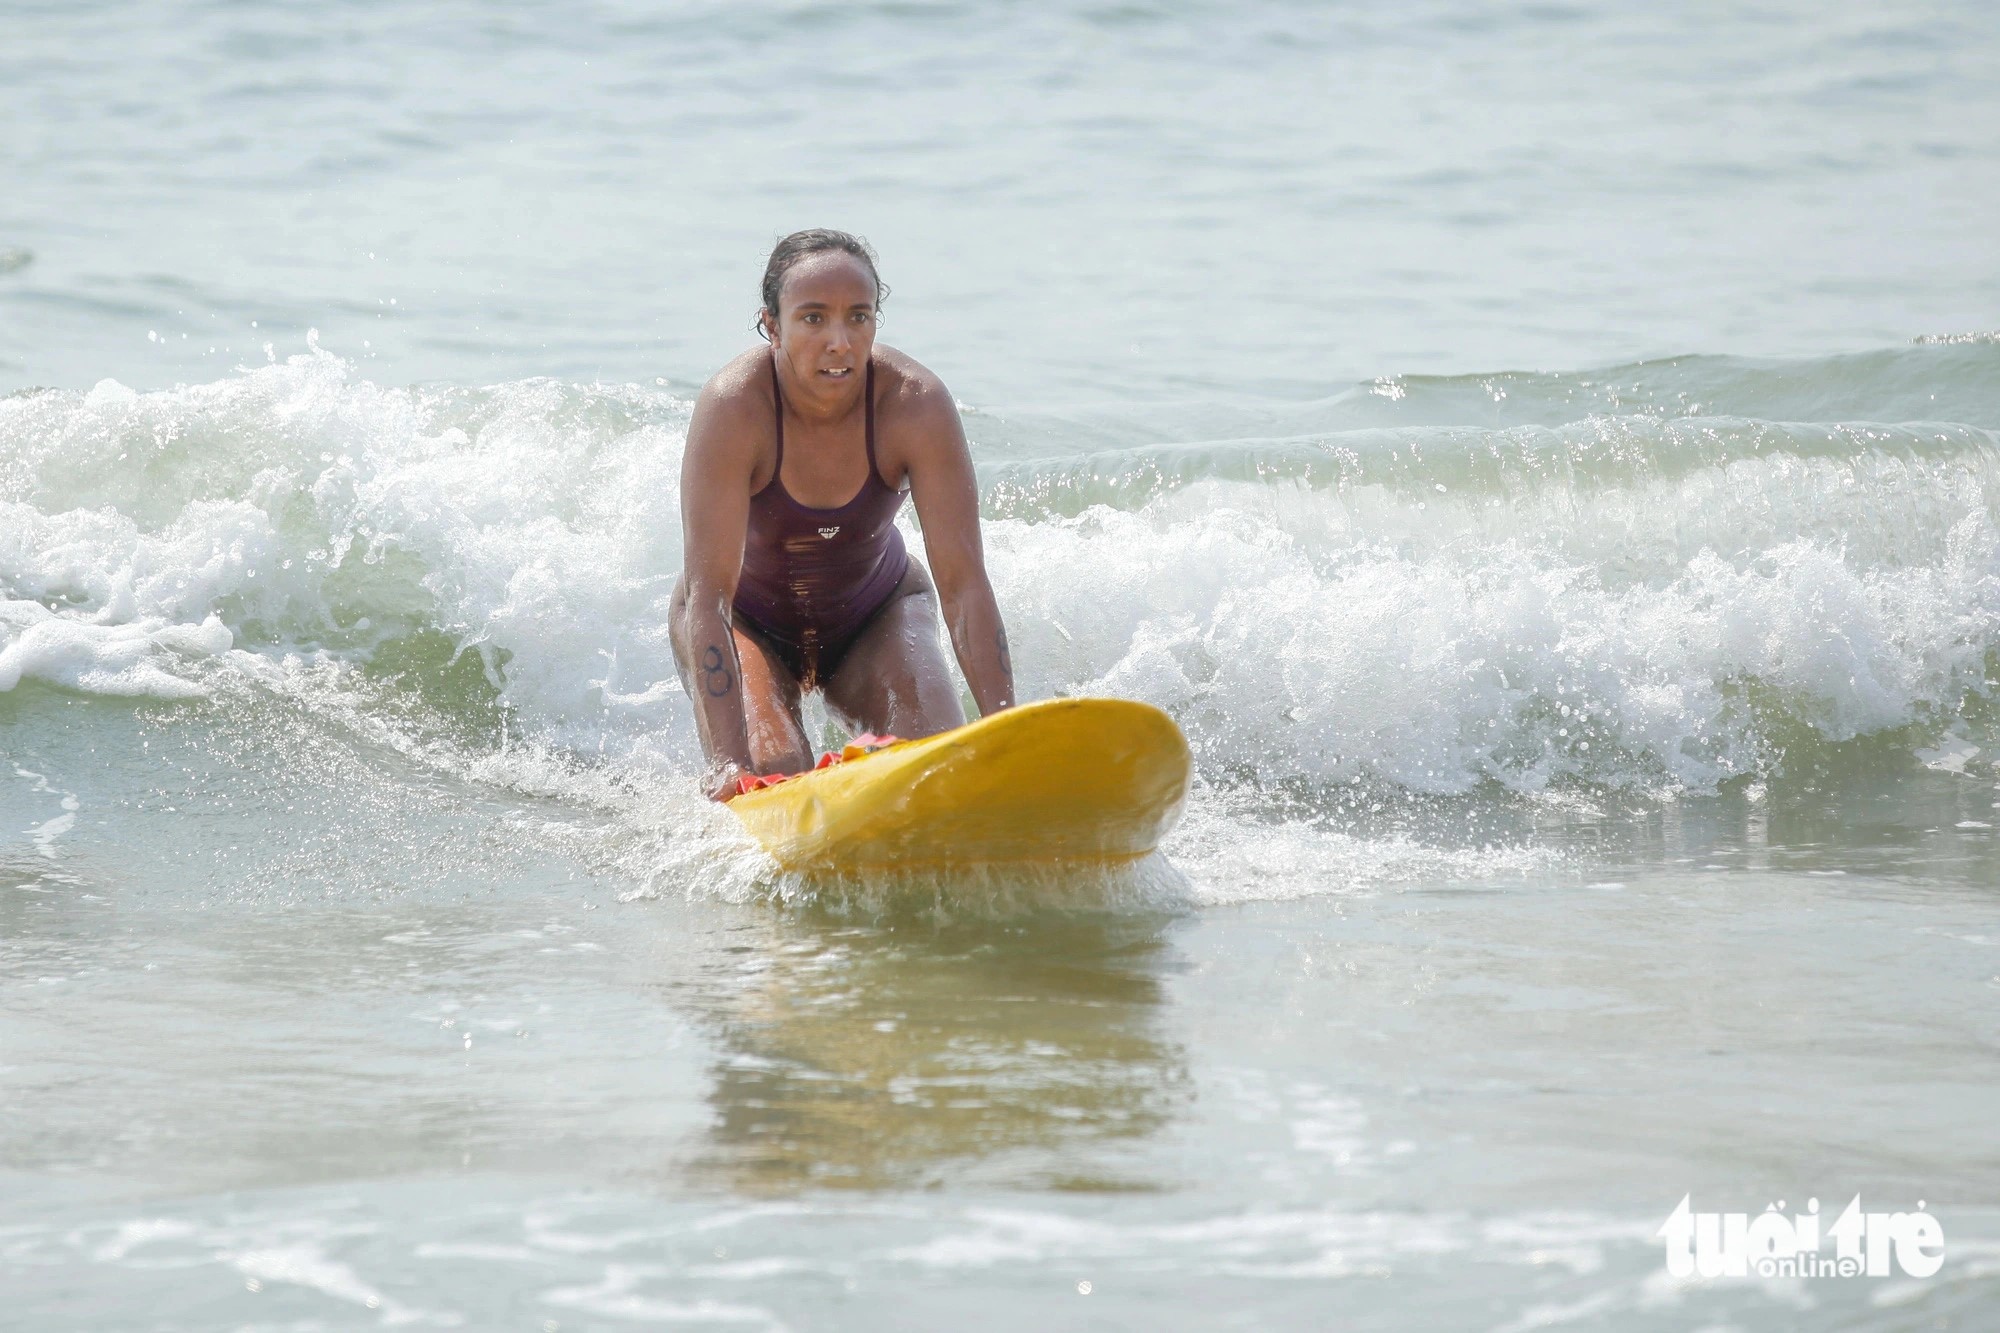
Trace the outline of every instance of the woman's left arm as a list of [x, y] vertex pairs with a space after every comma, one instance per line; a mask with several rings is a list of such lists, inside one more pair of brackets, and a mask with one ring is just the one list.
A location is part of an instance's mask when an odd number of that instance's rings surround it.
[[1015, 691], [1007, 636], [984, 564], [976, 479], [957, 406], [942, 385], [933, 378], [910, 392], [902, 405], [909, 415], [903, 436], [910, 484], [944, 618], [959, 664], [982, 717], [1014, 705]]

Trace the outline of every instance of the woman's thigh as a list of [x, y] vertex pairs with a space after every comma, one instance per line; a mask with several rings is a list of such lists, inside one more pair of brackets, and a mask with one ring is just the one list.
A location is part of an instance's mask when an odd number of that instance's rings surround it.
[[957, 689], [942, 643], [937, 596], [926, 569], [912, 557], [909, 570], [890, 601], [866, 627], [842, 659], [836, 674], [822, 685], [826, 702], [837, 718], [855, 732], [870, 731], [912, 740], [961, 725], [965, 721]]
[[732, 628], [741, 671], [745, 719], [753, 765], [758, 773], [795, 773], [811, 767], [815, 756], [806, 738], [801, 710], [801, 686], [776, 649], [757, 633], [738, 623]]

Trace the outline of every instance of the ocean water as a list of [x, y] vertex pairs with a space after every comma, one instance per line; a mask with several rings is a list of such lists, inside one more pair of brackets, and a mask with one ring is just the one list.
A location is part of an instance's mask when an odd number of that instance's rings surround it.
[[[1981, 6], [1475, 4], [251, 6], [0, 4], [0, 1227], [0, 1327], [30, 1329], [1165, 1327], [1583, 1329], [1991, 1327], [2000, 1301], [2000, 1179], [1992, 1063], [2000, 1024], [2000, 84], [2000, 30]], [[1128, 875], [812, 884], [781, 877], [692, 783], [697, 747], [664, 632], [680, 551], [678, 467], [694, 391], [746, 342], [764, 251], [807, 224], [868, 234], [892, 286], [884, 337], [938, 369], [959, 397], [979, 470], [988, 558], [1026, 696], [1123, 694], [1167, 708], [1194, 745], [1197, 787], [1164, 857]], [[1871, 1211], [1929, 1210], [1946, 1235], [1936, 1277], [1673, 1280], [1655, 1233], [1672, 1210], [1838, 1209], [1858, 1193]]]

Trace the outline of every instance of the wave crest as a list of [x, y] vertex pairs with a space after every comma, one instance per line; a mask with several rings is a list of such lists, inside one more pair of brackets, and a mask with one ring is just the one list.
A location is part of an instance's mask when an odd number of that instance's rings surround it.
[[[1374, 426], [1327, 435], [1188, 444], [1167, 439], [1106, 453], [991, 462], [983, 474], [991, 571], [1014, 631], [1024, 696], [1108, 692], [1153, 700], [1181, 718], [1208, 782], [1267, 788], [1376, 782], [1442, 795], [1494, 784], [1529, 793], [1570, 781], [1635, 791], [1710, 790], [1738, 775], [1770, 771], [1791, 750], [1908, 728], [1935, 735], [1988, 693], [2000, 634], [2000, 549], [1993, 510], [2000, 446], [1982, 425], [1789, 424], [1750, 417], [1583, 416], [1557, 424]], [[141, 395], [117, 385], [0, 399], [0, 689], [29, 678], [105, 694], [197, 694], [216, 661], [344, 662], [416, 702], [405, 713], [637, 772], [687, 772], [695, 740], [671, 660], [664, 619], [680, 556], [678, 473], [690, 405], [665, 391], [536, 380], [479, 388], [380, 388], [321, 350], [218, 382]], [[1924, 351], [1991, 358], [1979, 345]]]

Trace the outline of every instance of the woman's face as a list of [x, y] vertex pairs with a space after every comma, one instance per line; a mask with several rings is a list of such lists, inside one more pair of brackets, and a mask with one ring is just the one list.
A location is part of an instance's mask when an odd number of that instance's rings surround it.
[[867, 368], [875, 336], [877, 312], [875, 279], [865, 263], [844, 251], [825, 251], [807, 256], [790, 269], [780, 289], [779, 316], [774, 325], [767, 312], [764, 320], [774, 346], [789, 365], [797, 384], [810, 392], [845, 398], [845, 387], [858, 381]]

